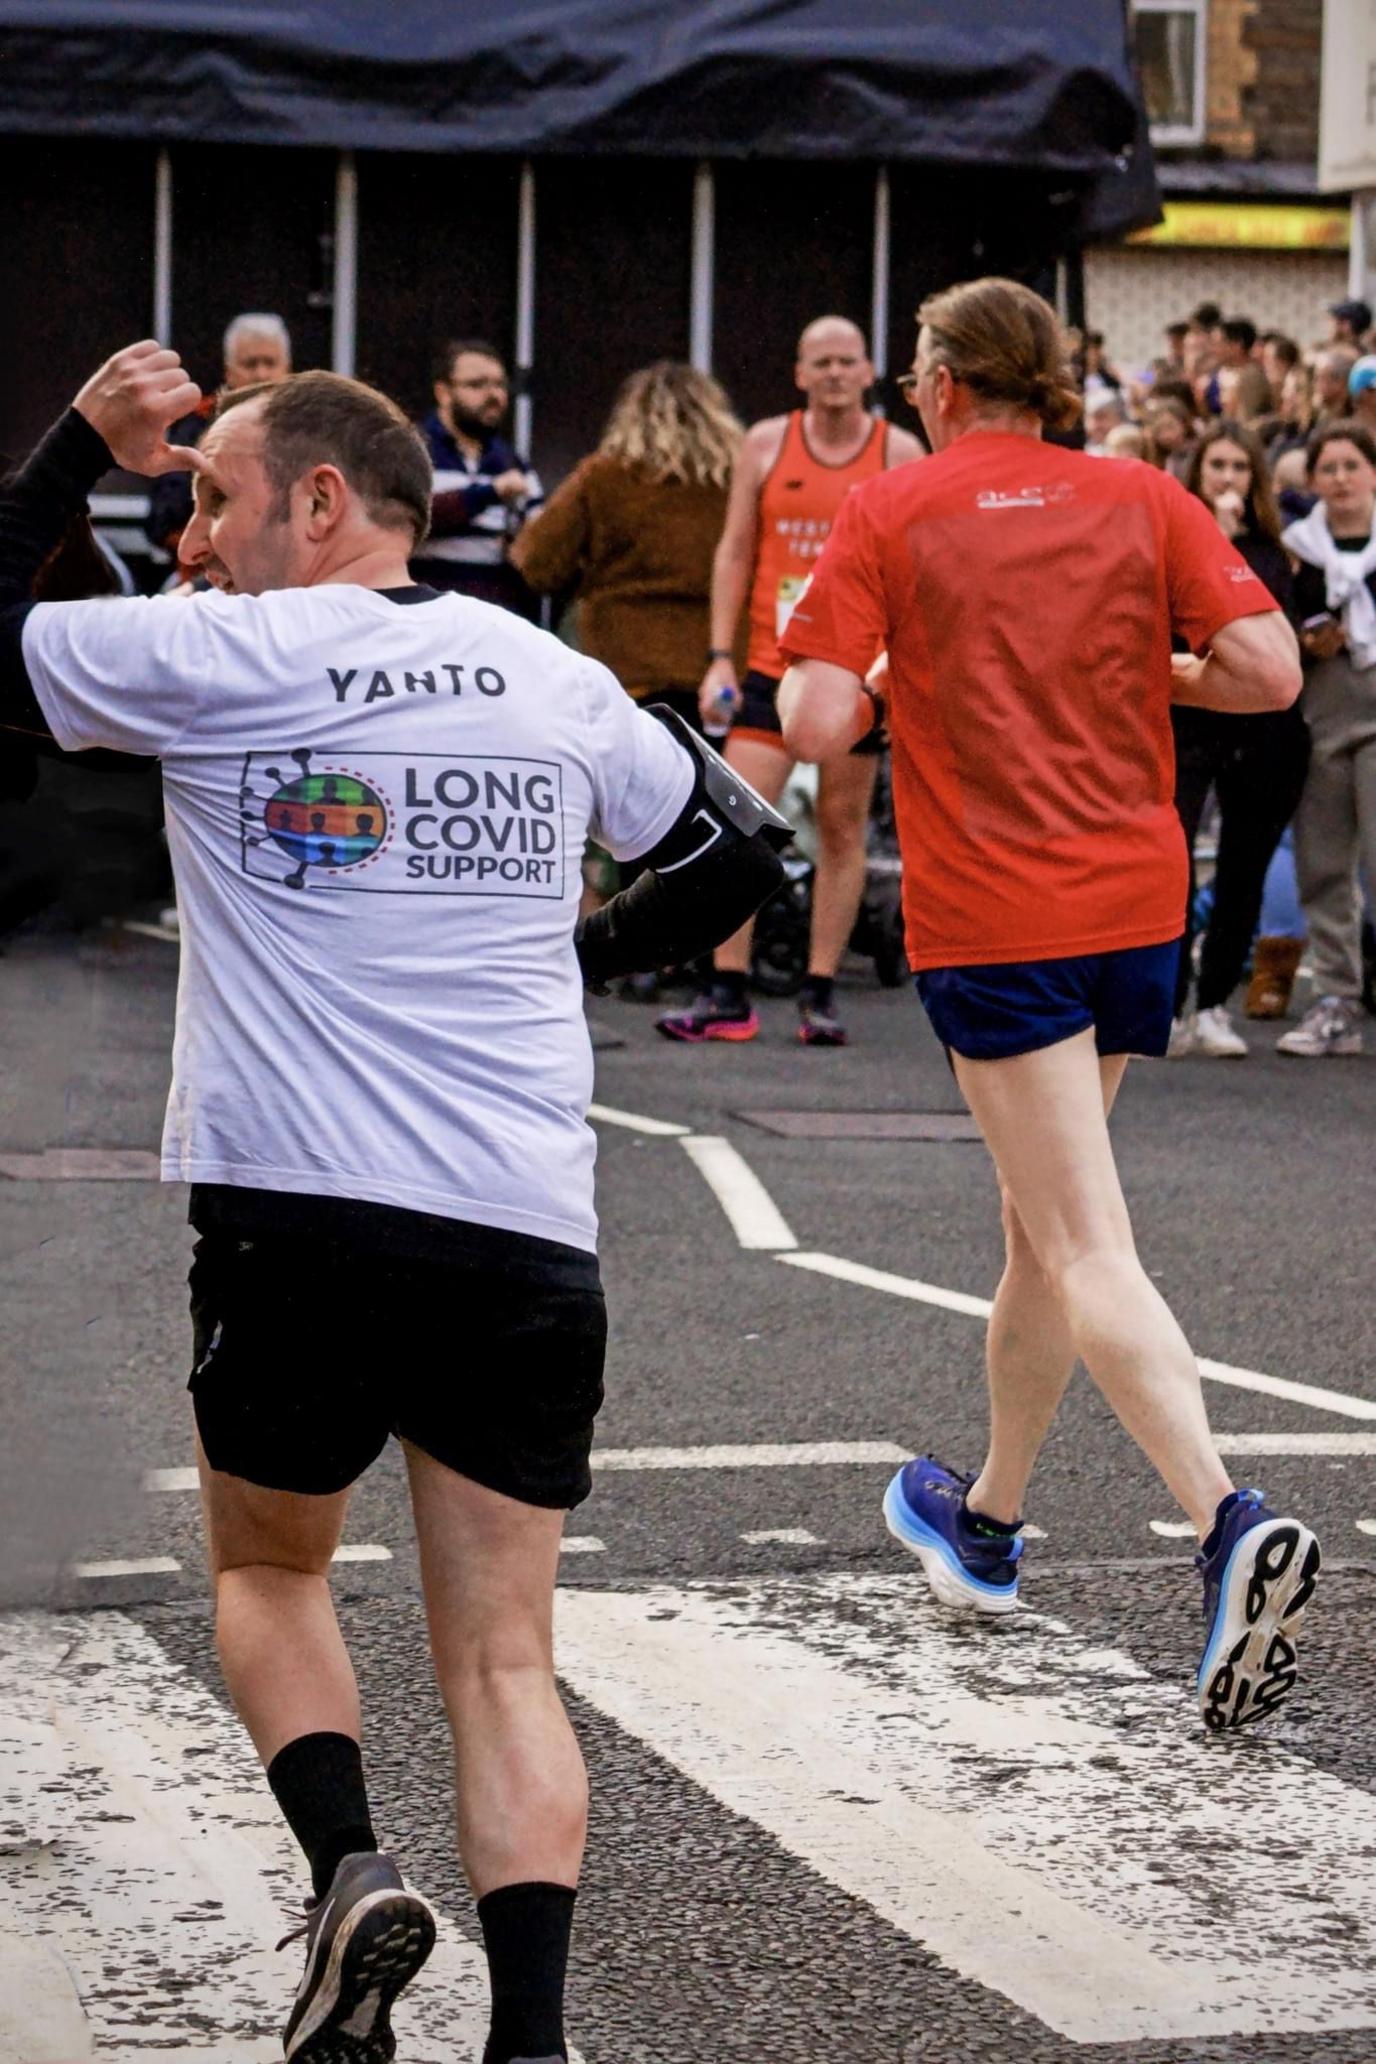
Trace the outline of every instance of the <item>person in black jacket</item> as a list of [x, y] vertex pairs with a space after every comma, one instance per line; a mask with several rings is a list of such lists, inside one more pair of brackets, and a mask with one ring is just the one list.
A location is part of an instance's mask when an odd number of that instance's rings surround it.
[[[1298, 709], [1247, 715], [1226, 714], [1177, 705], [1172, 710], [1177, 760], [1176, 803], [1192, 860], [1170, 1056], [1246, 1057], [1248, 1046], [1233, 1026], [1226, 1005], [1239, 979], [1256, 930], [1267, 867], [1300, 798], [1309, 761], [1309, 734]], [[1291, 575], [1262, 450], [1252, 430], [1226, 418], [1210, 428], [1193, 453], [1184, 485], [1210, 507], [1221, 529], [1284, 609], [1289, 599]], [[1195, 892], [1193, 851], [1209, 789], [1218, 796], [1219, 828], [1213, 903], [1202, 944], [1194, 1012], [1186, 1011], [1192, 982]]]

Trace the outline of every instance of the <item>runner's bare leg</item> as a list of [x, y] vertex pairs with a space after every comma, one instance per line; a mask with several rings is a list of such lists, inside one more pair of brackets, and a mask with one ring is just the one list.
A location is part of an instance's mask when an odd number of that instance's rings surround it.
[[1177, 1322], [1141, 1266], [1112, 1155], [1093, 1031], [1088, 1029], [1073, 1038], [1016, 1059], [977, 1063], [954, 1056], [957, 1079], [994, 1157], [1037, 1260], [1063, 1305], [1071, 1344], [1127, 1429], [1151, 1460], [1202, 1536], [1212, 1527], [1218, 1503], [1233, 1487], [1209, 1433], [1197, 1363]]
[[[758, 739], [732, 737], [727, 738], [724, 757], [767, 802], [775, 805], [782, 794], [794, 763], [780, 742], [778, 746], [761, 743]], [[754, 927], [753, 919], [720, 945], [713, 954], [714, 967], [724, 973], [749, 974]]]
[[[986, 1354], [990, 1410], [990, 1439], [986, 1461], [970, 1490], [967, 1502], [974, 1511], [1009, 1525], [1020, 1519], [1033, 1467], [1073, 1373], [1076, 1354], [1063, 1304], [1040, 1264], [1006, 1186], [1000, 1181], [1006, 1252], [1005, 1268], [995, 1298], [987, 1335]], [[1126, 1056], [1100, 1058], [1099, 1068], [1106, 1116], [1110, 1111], [1126, 1070]]]
[[320, 1731], [361, 1739], [359, 1696], [353, 1668], [339, 1628], [329, 1587], [330, 1562], [342, 1531], [349, 1495], [313, 1496], [265, 1489], [210, 1468], [198, 1441], [198, 1457], [216, 1609], [216, 1638], [223, 1674], [234, 1703], [266, 1767], [286, 1743]]
[[408, 1443], [406, 1448], [433, 1659], [454, 1738], [459, 1851], [475, 1898], [506, 1885], [539, 1883], [576, 1887], [585, 1843], [588, 1790], [582, 1757], [560, 1699], [553, 1670], [552, 1615], [564, 1512], [528, 1506], [461, 1477]]
[[865, 886], [867, 864], [866, 835], [878, 764], [877, 756], [845, 754], [821, 763], [817, 803], [817, 861], [813, 885], [809, 973], [834, 977], [854, 927]]

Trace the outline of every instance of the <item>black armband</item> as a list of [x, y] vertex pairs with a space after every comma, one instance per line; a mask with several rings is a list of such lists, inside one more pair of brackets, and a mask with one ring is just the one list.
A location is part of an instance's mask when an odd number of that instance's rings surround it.
[[98, 432], [73, 408], [66, 411], [22, 466], [0, 489], [0, 608], [27, 599], [42, 564], [64, 539], [74, 519], [85, 512], [94, 483], [114, 464], [110, 450]]
[[32, 689], [23, 659], [22, 636], [34, 581], [47, 558], [61, 543], [76, 518], [85, 512], [92, 487], [114, 462], [107, 444], [75, 409], [69, 409], [48, 433], [24, 465], [0, 489], [0, 726], [48, 737], [49, 728]]
[[574, 937], [585, 982], [596, 991], [615, 977], [693, 959], [733, 935], [781, 885], [785, 875], [778, 851], [793, 835], [786, 822], [688, 726], [662, 706], [650, 706], [697, 761], [697, 779], [683, 810], [654, 848], [642, 856], [645, 870], [635, 882], [581, 922]]

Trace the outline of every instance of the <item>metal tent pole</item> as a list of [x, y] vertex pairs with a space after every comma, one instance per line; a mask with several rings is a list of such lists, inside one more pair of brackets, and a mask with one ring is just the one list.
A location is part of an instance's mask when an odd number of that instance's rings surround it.
[[519, 183], [518, 212], [515, 338], [515, 368], [516, 390], [512, 430], [517, 451], [524, 458], [530, 458], [533, 418], [533, 398], [531, 390], [535, 345], [535, 313], [537, 242], [536, 207], [536, 179], [533, 165], [528, 160], [522, 164]]
[[881, 165], [876, 168], [874, 200], [870, 353], [877, 377], [882, 380], [888, 372], [888, 339], [890, 320], [891, 265], [891, 193], [888, 167]]
[[708, 373], [712, 370], [714, 293], [715, 190], [713, 167], [709, 162], [700, 162], [695, 169], [692, 200], [689, 355], [691, 364], [697, 369]]
[[333, 267], [331, 364], [335, 372], [352, 376], [355, 370], [357, 331], [357, 272], [358, 204], [357, 173], [353, 152], [345, 151], [339, 154], [336, 177]]
[[164, 146], [158, 150], [155, 164], [153, 285], [152, 292], [152, 332], [158, 342], [166, 346], [171, 341], [172, 325], [173, 174], [169, 149]]

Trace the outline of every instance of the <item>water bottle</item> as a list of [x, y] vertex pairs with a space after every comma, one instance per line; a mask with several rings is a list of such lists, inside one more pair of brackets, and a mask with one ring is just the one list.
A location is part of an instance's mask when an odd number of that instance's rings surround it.
[[722, 683], [713, 700], [711, 715], [704, 722], [704, 733], [709, 740], [720, 741], [726, 737], [730, 728], [732, 718], [741, 700], [739, 689], [728, 683]]

